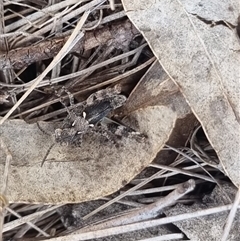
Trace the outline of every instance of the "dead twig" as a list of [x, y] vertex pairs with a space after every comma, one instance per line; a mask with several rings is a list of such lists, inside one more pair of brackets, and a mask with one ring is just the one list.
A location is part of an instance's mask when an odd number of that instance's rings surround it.
[[[15, 49], [11, 50], [7, 53], [0, 55], [0, 70], [7, 69], [20, 69], [33, 63], [39, 61], [51, 58], [57, 55], [66, 42], [69, 38], [69, 35], [61, 38], [57, 38], [50, 40], [46, 40], [32, 46], [22, 47]], [[130, 43], [136, 35], [140, 34], [135, 27], [131, 24], [129, 20], [126, 21], [118, 23], [113, 24], [110, 26], [106, 26], [98, 30], [91, 31], [86, 33], [84, 37], [78, 41], [75, 45], [69, 52], [70, 53], [77, 51], [75, 50], [83, 49], [88, 50], [107, 43], [107, 42], [112, 41], [113, 46], [119, 46], [119, 39], [125, 43]]]
[[[116, 202], [120, 200], [124, 197], [136, 190], [142, 187], [153, 180], [160, 177], [166, 172], [168, 172], [165, 170], [161, 170], [156, 173], [148, 178], [144, 180], [140, 183], [129, 189], [125, 192], [110, 200], [106, 203], [97, 208], [93, 211], [88, 214], [81, 219], [85, 220], [89, 218], [107, 207]], [[178, 161], [177, 161], [171, 164], [170, 166], [176, 166], [182, 162], [184, 161], [182, 160]]]
[[190, 180], [184, 183], [178, 185], [176, 189], [166, 196], [153, 203], [140, 208], [122, 216], [115, 218], [114, 217], [109, 220], [108, 220], [97, 225], [94, 225], [88, 226], [78, 231], [81, 233], [86, 232], [114, 227], [142, 221], [155, 218], [162, 212], [163, 208], [173, 205], [175, 202], [186, 194], [192, 191], [195, 187], [195, 182], [192, 178]]

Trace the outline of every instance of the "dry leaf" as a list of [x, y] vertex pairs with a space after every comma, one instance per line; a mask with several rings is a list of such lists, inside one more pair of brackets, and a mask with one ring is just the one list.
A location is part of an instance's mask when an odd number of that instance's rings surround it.
[[[121, 109], [123, 115], [128, 115], [134, 111], [138, 109], [143, 108], [149, 106], [161, 105], [169, 108], [176, 113], [177, 117], [174, 128], [168, 140], [168, 144], [175, 147], [180, 147], [184, 146], [190, 135], [194, 127], [198, 123], [189, 106], [186, 102], [184, 98], [179, 89], [165, 72], [157, 60], [156, 60], [141, 79], [130, 95], [126, 102]], [[161, 160], [161, 164], [170, 164], [175, 158], [177, 154], [173, 152], [161, 151], [157, 157], [157, 161]]]
[[[119, 146], [114, 145], [110, 143], [104, 145], [99, 138], [88, 138], [83, 142], [82, 147], [75, 147], [55, 145], [48, 157], [48, 162], [47, 160], [41, 168], [41, 162], [49, 147], [53, 141], [51, 137], [41, 132], [36, 125], [30, 125], [21, 120], [7, 120], [1, 127], [1, 137], [4, 141], [12, 155], [13, 159], [9, 174], [7, 196], [10, 202], [47, 203], [62, 203], [79, 202], [96, 199], [116, 191], [128, 182], [153, 160], [157, 153], [168, 139], [174, 125], [176, 114], [168, 108], [155, 106], [146, 108], [132, 113], [132, 118], [136, 124], [131, 126], [149, 137], [145, 141], [141, 142], [128, 138], [123, 138]], [[0, 170], [3, 174], [5, 159], [4, 154], [0, 149]], [[53, 123], [41, 123], [41, 127], [45, 130], [54, 130]], [[0, 179], [2, 184], [3, 178], [1, 174]]]
[[240, 80], [240, 47], [236, 29], [240, 9], [238, 0], [226, 1], [218, 1], [210, 0], [198, 1], [182, 0], [170, 1], [166, 0], [160, 1], [133, 1], [123, 0], [124, 6], [127, 14], [130, 19], [145, 37], [160, 63], [171, 78], [178, 86], [183, 94], [195, 115], [201, 123], [208, 138], [217, 153], [227, 175], [229, 176], [236, 186], [240, 186], [240, 155], [239, 151], [240, 147]]

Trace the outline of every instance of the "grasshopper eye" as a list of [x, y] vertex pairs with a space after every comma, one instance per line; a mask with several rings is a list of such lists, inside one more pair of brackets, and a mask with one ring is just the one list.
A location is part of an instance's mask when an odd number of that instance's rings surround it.
[[85, 120], [86, 116], [86, 112], [83, 112], [83, 117]]

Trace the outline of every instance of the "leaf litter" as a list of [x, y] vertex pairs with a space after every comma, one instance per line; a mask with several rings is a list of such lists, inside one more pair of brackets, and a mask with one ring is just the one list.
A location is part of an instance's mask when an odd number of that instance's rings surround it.
[[[179, 214], [167, 217], [162, 216], [164, 209], [178, 203], [191, 205], [202, 200], [207, 190], [211, 192], [217, 183], [222, 196], [226, 196], [226, 204], [231, 203], [231, 198], [221, 186], [226, 180], [220, 168], [208, 160], [219, 162], [218, 157], [206, 138], [201, 128], [192, 131], [198, 124], [192, 112], [192, 107], [179, 85], [172, 81], [152, 55], [141, 36], [133, 25], [126, 19], [120, 3], [116, 1], [91, 1], [82, 3], [72, 0], [48, 5], [42, 0], [34, 3], [9, 1], [4, 2], [6, 26], [1, 29], [2, 39], [7, 41], [8, 45], [1, 45], [2, 50], [18, 54], [26, 63], [20, 66], [21, 70], [11, 68], [11, 64], [16, 64], [15, 60], [2, 70], [1, 95], [5, 106], [1, 110], [2, 119], [1, 134], [13, 158], [8, 177], [7, 193], [1, 196], [10, 200], [10, 206], [2, 206], [7, 211], [3, 228], [4, 239], [21, 240], [37, 240], [45, 237], [49, 240], [93, 240], [97, 237], [103, 237], [96, 240], [110, 240], [114, 234], [117, 240], [174, 240], [185, 239], [188, 235], [183, 229], [179, 231], [161, 225], [222, 211], [231, 209], [231, 205], [217, 207], [194, 212]], [[100, 121], [116, 125], [121, 131], [127, 126], [147, 137], [143, 143], [130, 138], [121, 137], [119, 146], [110, 139], [105, 143], [101, 137], [88, 135], [79, 147], [55, 145], [41, 169], [41, 160], [54, 139], [54, 135], [47, 135], [40, 131], [36, 124], [30, 125], [20, 120], [6, 120], [11, 114], [9, 110], [16, 109], [10, 118], [22, 118], [29, 123], [46, 120], [51, 122], [40, 122], [40, 127], [52, 134], [56, 128], [64, 128], [61, 124], [67, 115], [100, 89], [113, 86], [120, 83], [121, 93], [129, 97], [122, 108], [108, 112], [108, 116]], [[36, 49], [60, 42], [58, 49], [50, 49], [49, 59], [40, 55], [24, 56], [30, 48], [29, 40]], [[235, 27], [232, 19], [225, 21], [214, 17], [214, 24]], [[188, 9], [195, 16], [206, 24], [211, 25], [210, 20], [204, 16]], [[33, 70], [31, 62], [36, 64], [33, 76], [27, 77], [23, 74]], [[5, 152], [1, 152], [1, 165], [2, 173], [6, 158]], [[121, 217], [115, 216], [116, 210], [124, 211]], [[141, 2], [141, 6], [153, 6], [152, 3]], [[78, 204], [83, 201], [92, 200], [97, 198], [101, 199]], [[83, 31], [76, 35], [78, 26]], [[231, 227], [232, 217], [226, 226]], [[71, 36], [73, 41], [64, 42]], [[234, 13], [235, 5], [229, 7]], [[169, 144], [162, 148], [167, 139]], [[62, 203], [56, 206], [44, 205]], [[123, 191], [115, 191], [124, 186]], [[112, 196], [102, 197], [114, 192]], [[81, 16], [86, 17], [81, 23]], [[188, 6], [195, 7], [191, 2]], [[61, 49], [64, 44], [66, 51]], [[194, 187], [195, 191], [188, 194]], [[96, 231], [90, 231], [93, 226]], [[70, 202], [78, 203], [65, 205]], [[71, 95], [74, 101], [72, 106]]]

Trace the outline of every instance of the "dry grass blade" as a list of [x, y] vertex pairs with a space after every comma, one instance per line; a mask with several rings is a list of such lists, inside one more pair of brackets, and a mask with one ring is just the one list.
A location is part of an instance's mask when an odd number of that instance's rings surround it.
[[236, 215], [237, 210], [240, 202], [240, 189], [238, 189], [238, 191], [236, 195], [235, 199], [229, 214], [225, 225], [223, 235], [221, 241], [227, 241], [229, 233], [230, 233], [231, 226]]
[[[39, 39], [39, 36], [45, 36], [43, 35], [50, 31], [54, 28], [56, 24], [56, 20], [41, 28], [38, 25], [38, 20], [35, 26], [35, 24], [32, 24], [34, 28], [33, 33], [28, 37], [21, 39], [17, 42], [14, 39], [12, 44], [13, 45], [16, 47], [22, 46], [23, 45], [34, 39]], [[68, 14], [64, 15], [61, 19], [62, 22], [67, 22], [71, 19], [75, 17], [77, 17], [83, 13], [88, 11], [100, 5], [106, 1], [107, 0], [94, 0], [85, 4], [81, 7], [77, 7], [72, 11]], [[45, 20], [46, 16], [46, 15], [42, 17], [44, 18], [39, 20], [40, 23]], [[83, 2], [84, 1], [77, 2], [76, 5]], [[50, 16], [52, 16], [52, 14], [53, 13], [49, 12]], [[59, 11], [54, 12], [57, 14], [58, 12]], [[68, 1], [65, 2], [68, 3]]]
[[3, 232], [6, 232], [15, 228], [16, 227], [17, 227], [23, 224], [31, 221], [32, 220], [42, 216], [42, 215], [46, 213], [54, 210], [57, 209], [57, 208], [63, 206], [61, 205], [55, 205], [57, 206], [53, 206], [46, 209], [42, 211], [37, 212], [21, 218], [10, 222], [4, 225], [3, 228]]
[[[148, 194], [159, 193], [159, 192], [170, 191], [176, 189], [179, 185], [180, 184], [177, 184], [173, 185], [169, 185], [169, 186], [167, 185], [160, 187], [151, 188], [143, 189], [132, 192], [128, 195], [126, 196], [132, 196]], [[202, 183], [205, 181], [201, 180], [197, 180], [196, 182], [195, 180], [196, 184]], [[155, 164], [151, 165], [149, 166], [155, 166], [153, 165]], [[164, 176], [163, 174], [162, 178]]]
[[[26, 220], [26, 224], [27, 224], [31, 227], [37, 231], [45, 237], [50, 237], [50, 235], [39, 228], [31, 222], [27, 221]], [[7, 209], [6, 207], [7, 211], [20, 219], [22, 218], [20, 215], [11, 209], [7, 207]]]
[[210, 182], [215, 182], [213, 183], [217, 182], [215, 180], [204, 175], [199, 174], [191, 172], [186, 170], [182, 170], [178, 168], [168, 166], [159, 164], [151, 164], [151, 166], [153, 166], [157, 168], [163, 169], [177, 173], [181, 173], [192, 177], [196, 177]]
[[111, 10], [115, 10], [115, 1], [113, 0], [109, 0], [110, 4], [110, 6]]
[[180, 239], [184, 238], [184, 235], [180, 233], [175, 233], [177, 234], [169, 234], [161, 236], [159, 236], [152, 238], [138, 240], [141, 241], [162, 241], [173, 240]]
[[59, 11], [63, 8], [65, 8], [72, 5], [80, 1], [78, 0], [64, 0], [66, 1], [62, 1], [59, 3], [53, 4], [41, 11], [37, 11], [32, 14], [30, 14], [26, 17], [23, 18], [16, 22], [12, 23], [7, 26], [6, 27], [6, 32], [10, 32], [16, 29], [18, 29], [25, 25], [30, 23], [42, 17], [44, 17], [44, 15], [52, 12]]
[[216, 181], [208, 171], [196, 161], [192, 158], [187, 155], [183, 152], [166, 144], [166, 148], [167, 147], [172, 150], [173, 150], [183, 156], [187, 158], [193, 162], [197, 165], [212, 178], [212, 181], [216, 182]]

